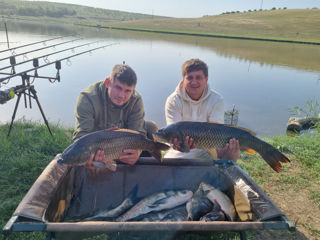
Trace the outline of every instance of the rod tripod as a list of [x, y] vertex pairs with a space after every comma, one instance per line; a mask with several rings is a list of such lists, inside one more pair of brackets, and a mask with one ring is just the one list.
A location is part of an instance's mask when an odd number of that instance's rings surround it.
[[[7, 136], [9, 136], [12, 129], [13, 124], [16, 114], [17, 110], [22, 94], [24, 95], [25, 105], [27, 107], [26, 95], [30, 96], [29, 97], [29, 102], [30, 108], [32, 107], [31, 104], [31, 98], [33, 98], [37, 103], [38, 107], [40, 111], [44, 121], [51, 136], [53, 136], [47, 120], [44, 113], [37, 95], [37, 93], [34, 87], [34, 85], [30, 85], [29, 78], [29, 76], [27, 75], [22, 75], [22, 80], [23, 84], [18, 88], [17, 87], [16, 93], [18, 97], [16, 102], [11, 122]], [[27, 85], [25, 84], [26, 82], [27, 80]]]

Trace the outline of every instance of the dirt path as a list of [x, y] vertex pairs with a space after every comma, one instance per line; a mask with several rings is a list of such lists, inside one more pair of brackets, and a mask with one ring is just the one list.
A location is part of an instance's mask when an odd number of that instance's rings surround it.
[[[309, 198], [309, 190], [320, 189], [320, 186], [312, 182], [308, 182], [305, 187], [303, 184], [297, 184], [289, 182], [285, 184], [281, 183], [281, 188], [275, 183], [281, 181], [281, 176], [274, 175], [270, 181], [261, 184], [261, 188], [267, 193], [272, 200], [289, 219], [292, 222], [296, 225], [297, 231], [289, 234], [288, 231], [265, 231], [257, 232], [258, 239], [294, 239], [298, 240], [311, 239], [320, 239], [320, 207], [316, 205], [316, 203]], [[302, 173], [302, 169], [297, 162], [292, 162], [290, 168], [286, 169], [286, 174], [289, 176], [294, 176]]]

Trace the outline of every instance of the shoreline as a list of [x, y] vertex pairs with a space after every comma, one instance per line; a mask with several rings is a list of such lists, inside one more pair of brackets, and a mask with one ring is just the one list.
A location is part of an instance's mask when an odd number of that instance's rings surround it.
[[145, 32], [163, 34], [182, 35], [189, 36], [206, 37], [219, 38], [234, 39], [243, 40], [264, 41], [273, 42], [288, 43], [299, 44], [316, 45], [320, 45], [320, 42], [304, 41], [293, 40], [285, 39], [278, 39], [258, 37], [250, 37], [240, 36], [224, 35], [212, 34], [206, 33], [208, 34], [200, 33], [178, 32], [174, 31], [156, 30], [147, 29], [139, 28], [119, 27], [109, 26], [94, 25], [80, 24], [75, 24], [75, 25], [87, 27], [100, 28], [116, 30], [128, 31]]

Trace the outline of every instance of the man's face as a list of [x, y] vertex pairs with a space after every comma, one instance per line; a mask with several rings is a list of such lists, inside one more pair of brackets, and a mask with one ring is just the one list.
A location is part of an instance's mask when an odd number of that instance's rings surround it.
[[120, 106], [121, 106], [127, 102], [128, 102], [133, 93], [135, 89], [135, 85], [129, 86], [126, 84], [122, 83], [116, 79], [111, 83], [112, 82], [107, 83], [108, 90], [108, 94], [110, 99], [115, 105]]
[[207, 85], [208, 77], [205, 76], [202, 70], [200, 70], [196, 71], [188, 72], [183, 78], [183, 85], [186, 90], [187, 93], [191, 99], [195, 100], [199, 100], [199, 99], [202, 95], [204, 90]]

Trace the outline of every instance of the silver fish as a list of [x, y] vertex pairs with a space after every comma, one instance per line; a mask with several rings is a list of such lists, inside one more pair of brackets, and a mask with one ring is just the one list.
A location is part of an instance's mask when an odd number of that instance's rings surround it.
[[187, 212], [185, 204], [184, 204], [172, 209], [164, 210], [157, 212], [151, 212], [142, 216], [139, 219], [139, 221], [151, 222], [158, 221], [186, 221], [187, 219]]
[[169, 191], [161, 192], [152, 194], [144, 198], [135, 205], [128, 211], [116, 219], [116, 221], [121, 222], [127, 221], [135, 218], [141, 215], [149, 213], [149, 212], [165, 210], [166, 209], [170, 209], [183, 204], [187, 202], [193, 195], [192, 191], [186, 190], [179, 190], [175, 191], [171, 190]]
[[118, 206], [117, 207], [110, 210], [108, 210], [102, 211], [91, 217], [86, 218], [81, 221], [104, 221], [111, 220], [117, 217], [118, 217], [132, 207], [135, 203], [136, 196], [138, 188], [138, 185], [134, 185], [136, 186], [132, 189], [127, 198], [125, 198], [123, 202]]
[[236, 216], [236, 212], [234, 206], [231, 201], [229, 197], [221, 191], [219, 189], [215, 188], [211, 185], [203, 182], [202, 181], [200, 185], [204, 191], [208, 191], [207, 196], [210, 201], [214, 204], [218, 204], [226, 216], [226, 218], [230, 221], [234, 221]]
[[187, 221], [187, 212], [186, 207], [184, 204], [183, 206], [173, 209], [170, 212], [167, 216], [162, 219], [162, 221], [165, 221], [169, 222], [174, 221]]

